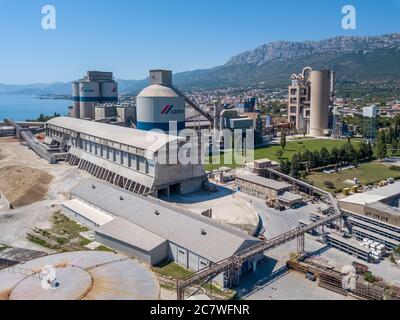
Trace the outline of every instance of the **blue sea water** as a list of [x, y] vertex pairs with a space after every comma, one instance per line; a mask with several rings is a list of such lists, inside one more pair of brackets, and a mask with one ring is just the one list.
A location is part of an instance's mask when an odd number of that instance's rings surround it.
[[56, 112], [62, 115], [67, 115], [69, 106], [73, 104], [72, 100], [41, 99], [39, 99], [33, 95], [4, 95], [0, 94], [0, 122], [7, 117], [17, 121], [24, 121], [28, 119], [34, 119], [38, 118], [40, 114], [51, 115]]

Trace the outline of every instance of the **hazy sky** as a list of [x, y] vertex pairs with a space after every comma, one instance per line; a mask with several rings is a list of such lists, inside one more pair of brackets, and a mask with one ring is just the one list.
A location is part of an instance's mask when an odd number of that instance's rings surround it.
[[[81, 77], [87, 69], [113, 71], [117, 79], [141, 79], [147, 76], [148, 68], [168, 68], [176, 72], [211, 67], [225, 63], [231, 56], [246, 50], [252, 49], [264, 43], [277, 40], [316, 40], [339, 35], [375, 35], [400, 31], [400, 0], [289, 0], [283, 1], [259, 0], [43, 0], [0, 0], [0, 83], [26, 83], [68, 81]], [[357, 11], [357, 30], [345, 30], [341, 28], [341, 8], [347, 4], [354, 5]], [[41, 26], [42, 15], [41, 10], [44, 5], [54, 5], [56, 9], [56, 30], [43, 30]]]

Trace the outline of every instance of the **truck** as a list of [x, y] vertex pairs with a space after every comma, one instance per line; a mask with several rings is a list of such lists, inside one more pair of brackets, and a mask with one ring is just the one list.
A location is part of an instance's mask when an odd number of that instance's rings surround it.
[[309, 280], [314, 282], [315, 281], [317, 280], [317, 276], [313, 273], [311, 272], [307, 272], [305, 276], [305, 278]]

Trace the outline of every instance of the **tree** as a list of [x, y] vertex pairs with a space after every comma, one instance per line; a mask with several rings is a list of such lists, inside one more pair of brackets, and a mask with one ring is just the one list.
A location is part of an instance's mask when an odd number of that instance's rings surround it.
[[367, 145], [367, 159], [371, 159], [372, 158], [374, 154], [371, 142], [369, 141]]
[[391, 152], [392, 156], [396, 156], [398, 147], [399, 147], [399, 144], [397, 138], [395, 138], [392, 140], [391, 147], [392, 151]]
[[387, 152], [386, 137], [385, 133], [382, 131], [381, 131], [378, 136], [378, 140], [376, 146], [376, 153], [382, 163], [383, 159], [387, 157]]
[[282, 131], [280, 140], [280, 144], [283, 151], [285, 150], [286, 144], [287, 140], [286, 142], [286, 132], [284, 131]]
[[290, 175], [295, 178], [299, 178], [300, 174], [301, 166], [302, 168], [300, 159], [298, 155], [294, 155], [292, 159], [290, 170]]
[[338, 164], [339, 162], [339, 157], [340, 157], [338, 148], [336, 146], [332, 148], [331, 153], [331, 163], [334, 164]]
[[326, 166], [330, 164], [331, 162], [331, 155], [328, 150], [324, 147], [322, 147], [320, 151], [320, 160], [321, 166]]
[[291, 163], [290, 161], [286, 159], [287, 160], [281, 160], [280, 165], [281, 172], [285, 174], [289, 174], [291, 169]]

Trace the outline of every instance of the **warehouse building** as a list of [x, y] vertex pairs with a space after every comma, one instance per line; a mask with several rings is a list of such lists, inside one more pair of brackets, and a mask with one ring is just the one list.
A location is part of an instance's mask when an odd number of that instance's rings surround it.
[[181, 164], [168, 154], [170, 150], [179, 149], [185, 142], [184, 138], [156, 132], [151, 132], [73, 118], [59, 117], [46, 122], [46, 136], [45, 143], [55, 146], [68, 153], [66, 160], [69, 164], [77, 166], [98, 178], [130, 191], [142, 194], [152, 194], [156, 196], [161, 192], [166, 193], [174, 192], [185, 194], [196, 191], [201, 188], [206, 177], [202, 164]]
[[[64, 213], [73, 218], [78, 218], [82, 221], [86, 221], [86, 225], [93, 227], [93, 223], [87, 223], [87, 220], [93, 220], [93, 212], [89, 218], [86, 210], [81, 210], [74, 211], [67, 208], [70, 201], [80, 202], [84, 206], [89, 206], [99, 213], [100, 218], [105, 214], [112, 219], [95, 227], [95, 240], [114, 249], [134, 256], [150, 265], [156, 264], [166, 259], [170, 259], [188, 269], [195, 271], [202, 269], [214, 263], [227, 258], [260, 242], [260, 240], [234, 229], [214, 222], [210, 219], [164, 203], [156, 199], [125, 192], [109, 184], [92, 180], [71, 190], [71, 200], [63, 206]], [[252, 262], [245, 262], [242, 268], [243, 273], [253, 266]], [[216, 280], [223, 285], [223, 276], [221, 273]]]
[[270, 199], [277, 200], [284, 205], [289, 207], [293, 207], [301, 204], [304, 202], [302, 196], [290, 192], [294, 187], [290, 184], [271, 179], [266, 178], [252, 174], [245, 174], [236, 176], [236, 187], [237, 191], [243, 192], [256, 197], [260, 198], [264, 200]]

